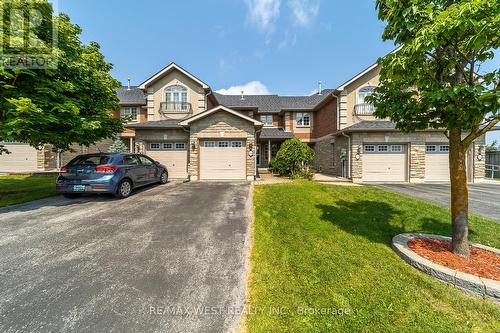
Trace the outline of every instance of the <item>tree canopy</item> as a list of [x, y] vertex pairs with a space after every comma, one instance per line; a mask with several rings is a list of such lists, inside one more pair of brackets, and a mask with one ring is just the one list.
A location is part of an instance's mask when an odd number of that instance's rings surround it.
[[498, 68], [490, 68], [500, 43], [500, 1], [482, 0], [376, 0], [379, 18], [387, 23], [383, 33], [383, 40], [393, 40], [401, 48], [381, 59], [380, 85], [367, 100], [375, 105], [377, 118], [390, 118], [401, 131], [410, 132], [431, 128], [442, 129], [450, 144], [450, 165], [451, 203], [453, 234], [452, 247], [454, 253], [467, 258], [470, 253], [468, 242], [468, 196], [466, 166], [467, 151], [472, 142], [494, 127], [500, 120], [500, 73]]
[[[83, 44], [79, 37], [81, 30], [79, 26], [71, 23], [69, 17], [63, 13], [54, 17], [52, 8], [48, 2], [44, 1], [0, 1], [3, 11], [2, 24], [4, 29], [0, 33], [0, 37], [5, 53], [17, 55], [30, 54], [50, 50], [55, 66], [38, 68], [8, 66], [5, 58], [0, 64], [0, 141], [7, 140], [24, 142], [36, 147], [46, 144], [51, 144], [57, 149], [66, 150], [73, 144], [91, 145], [104, 138], [111, 138], [122, 130], [122, 121], [114, 118], [109, 111], [118, 108], [118, 99], [115, 89], [121, 85], [109, 73], [113, 66], [104, 59], [98, 43]], [[26, 42], [12, 43], [21, 38], [27, 39], [25, 35], [16, 34], [11, 8], [21, 9], [21, 12], [29, 13], [29, 9], [36, 9], [41, 15], [42, 24], [27, 29], [30, 37]], [[17, 17], [22, 22], [26, 21], [27, 17]], [[57, 31], [57, 38], [54, 44], [54, 31]]]

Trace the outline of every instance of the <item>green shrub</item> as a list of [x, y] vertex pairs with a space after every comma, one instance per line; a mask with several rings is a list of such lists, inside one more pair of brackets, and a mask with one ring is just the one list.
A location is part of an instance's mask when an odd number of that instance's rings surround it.
[[314, 151], [305, 143], [296, 138], [294, 138], [284, 142], [277, 153], [276, 158], [270, 163], [269, 167], [272, 171], [284, 176], [289, 176], [293, 178], [301, 178], [312, 179], [313, 174], [310, 168], [310, 164], [314, 157]]

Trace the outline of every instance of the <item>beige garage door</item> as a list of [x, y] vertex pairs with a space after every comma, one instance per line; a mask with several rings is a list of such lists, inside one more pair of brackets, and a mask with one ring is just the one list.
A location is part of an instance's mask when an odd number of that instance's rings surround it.
[[148, 145], [147, 155], [157, 161], [166, 166], [169, 174], [169, 178], [174, 179], [187, 179], [187, 142], [150, 142]]
[[2, 143], [5, 147], [11, 154], [4, 154], [0, 155], [0, 172], [16, 172], [33, 171], [37, 171], [37, 150], [29, 145], [24, 144], [20, 144]]
[[364, 153], [362, 159], [362, 180], [368, 182], [407, 182], [407, 146], [398, 144], [364, 144]]
[[425, 180], [430, 182], [435, 181], [450, 182], [449, 165], [449, 145], [427, 144], [426, 147], [425, 170]]
[[245, 142], [242, 140], [233, 140], [223, 141], [207, 140], [200, 143], [200, 179], [211, 180], [233, 180], [246, 179], [246, 165]]

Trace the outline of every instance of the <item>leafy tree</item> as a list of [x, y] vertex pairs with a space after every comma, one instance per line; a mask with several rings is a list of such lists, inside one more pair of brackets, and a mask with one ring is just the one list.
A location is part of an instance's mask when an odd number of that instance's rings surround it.
[[[5, 54], [32, 54], [35, 46], [37, 54], [50, 50], [56, 66], [34, 69], [17, 67], [13, 68], [7, 67], [5, 62], [0, 62], [0, 141], [5, 140], [21, 141], [36, 147], [51, 143], [55, 149], [68, 150], [71, 144], [91, 145], [105, 138], [111, 138], [122, 130], [122, 121], [112, 117], [109, 111], [118, 108], [118, 99], [114, 89], [120, 85], [109, 73], [113, 66], [104, 60], [98, 43], [82, 44], [79, 38], [81, 31], [80, 27], [71, 23], [69, 17], [63, 13], [53, 17], [53, 10], [46, 0], [16, 0], [7, 2], [0, 1], [3, 11], [2, 23], [4, 29], [0, 29], [0, 41], [3, 45]], [[27, 29], [30, 39], [18, 37], [14, 25], [15, 15], [11, 15], [11, 7], [19, 8], [28, 13], [30, 8], [38, 10], [41, 14], [42, 24]], [[57, 46], [53, 49], [53, 24], [57, 28], [58, 34]], [[25, 23], [30, 21], [23, 17], [16, 17]], [[16, 41], [22, 44], [16, 46]]]
[[116, 138], [113, 143], [113, 144], [109, 146], [108, 151], [108, 152], [113, 153], [124, 153], [129, 152], [129, 149], [120, 138]]
[[498, 144], [497, 140], [494, 140], [490, 145], [486, 145], [485, 150], [487, 152], [495, 152], [500, 150]]
[[314, 157], [314, 151], [305, 143], [296, 138], [291, 138], [293, 139], [286, 140], [281, 146], [275, 158], [271, 163], [270, 168], [282, 175], [294, 177], [301, 177], [310, 178], [311, 174], [309, 167]]
[[483, 135], [500, 121], [500, 95], [499, 88], [500, 76], [498, 68], [487, 72], [481, 71], [480, 66], [494, 58], [494, 50], [500, 45], [500, 1], [482, 0], [376, 0], [379, 18], [387, 22], [383, 35], [383, 40], [392, 40], [402, 48], [378, 61], [381, 66], [380, 85], [370, 99], [377, 109], [375, 115], [381, 118], [391, 118], [404, 133], [431, 128], [443, 129], [450, 142], [450, 158], [452, 227], [453, 231], [452, 249], [455, 254], [465, 257], [470, 255], [468, 240], [468, 193], [466, 171], [466, 153], [473, 140]]

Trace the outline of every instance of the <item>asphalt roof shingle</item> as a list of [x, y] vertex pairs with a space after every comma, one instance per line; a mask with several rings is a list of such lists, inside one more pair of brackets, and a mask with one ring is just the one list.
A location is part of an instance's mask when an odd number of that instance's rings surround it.
[[267, 95], [244, 95], [243, 100], [240, 95], [225, 95], [213, 92], [213, 94], [218, 103], [230, 108], [246, 108], [257, 109], [259, 113], [277, 113], [283, 110], [312, 110], [327, 98], [335, 90], [331, 89], [324, 89], [321, 95], [315, 94], [308, 96], [289, 96]]
[[182, 128], [179, 124], [179, 120], [161, 120], [157, 121], [149, 121], [141, 123], [136, 123], [126, 124], [125, 127], [128, 128], [143, 129], [164, 128]]
[[260, 133], [260, 139], [289, 139], [293, 137], [293, 135], [291, 132], [287, 132], [285, 131], [281, 128], [262, 128], [261, 132]]
[[346, 128], [345, 127], [344, 131], [349, 130], [379, 130], [377, 129], [384, 130], [382, 129], [391, 130], [396, 130], [396, 124], [390, 121], [378, 120], [374, 120], [376, 121], [362, 121]]
[[130, 87], [130, 90], [128, 87], [124, 86], [116, 89], [116, 92], [118, 96], [120, 101], [119, 103], [122, 105], [146, 105], [146, 96], [145, 96], [143, 91], [137, 87], [135, 86]]

